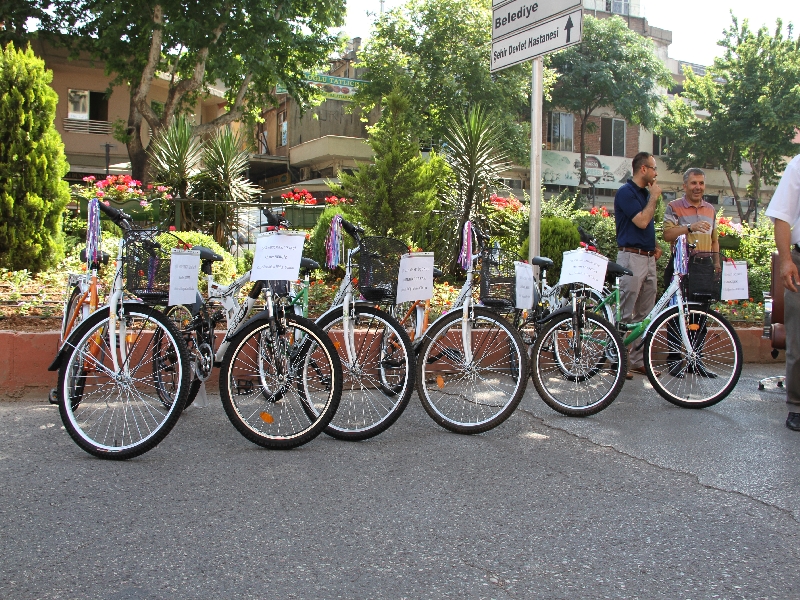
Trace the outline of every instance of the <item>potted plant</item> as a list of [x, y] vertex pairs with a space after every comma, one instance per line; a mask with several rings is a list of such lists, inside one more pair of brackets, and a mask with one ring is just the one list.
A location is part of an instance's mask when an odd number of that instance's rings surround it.
[[130, 175], [110, 175], [104, 179], [97, 180], [94, 176], [88, 176], [83, 178], [85, 185], [72, 185], [72, 196], [81, 201], [79, 207], [81, 214], [85, 219], [88, 201], [95, 198], [115, 208], [123, 210], [132, 216], [134, 220], [152, 221], [158, 218], [161, 202], [172, 199], [171, 189], [166, 186], [155, 184], [150, 184], [144, 187], [138, 180], [134, 180]]
[[735, 223], [731, 220], [721, 215], [718, 219], [717, 229], [718, 233], [719, 248], [722, 250], [739, 250], [741, 238], [741, 224]]
[[281, 198], [288, 203], [284, 213], [286, 217], [294, 227], [309, 229], [314, 227], [324, 209], [324, 205], [318, 205], [318, 201], [305, 189], [300, 190], [296, 188], [291, 191], [281, 195]]

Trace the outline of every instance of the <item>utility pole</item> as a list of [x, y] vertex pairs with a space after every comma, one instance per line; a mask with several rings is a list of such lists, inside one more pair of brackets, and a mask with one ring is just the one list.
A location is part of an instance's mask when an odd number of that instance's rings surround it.
[[110, 160], [110, 149], [115, 147], [115, 145], [110, 143], [106, 143], [100, 146], [105, 148], [105, 174], [107, 178], [109, 176]]

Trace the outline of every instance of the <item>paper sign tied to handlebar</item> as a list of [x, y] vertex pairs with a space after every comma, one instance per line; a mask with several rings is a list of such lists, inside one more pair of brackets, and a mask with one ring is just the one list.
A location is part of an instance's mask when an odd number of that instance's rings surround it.
[[535, 284], [532, 265], [522, 262], [514, 261], [515, 271], [516, 308], [522, 310], [529, 310], [533, 307], [534, 297], [534, 288]]
[[169, 306], [180, 304], [190, 305], [195, 303], [198, 291], [198, 281], [200, 265], [200, 252], [195, 250], [186, 250], [172, 249], [171, 254], [169, 292], [169, 298], [168, 302]]
[[400, 261], [396, 302], [398, 303], [421, 300], [430, 300], [433, 295], [433, 282], [434, 254], [430, 252], [416, 252], [402, 255]]
[[602, 290], [605, 280], [608, 263], [608, 258], [597, 253], [584, 250], [564, 251], [561, 274], [558, 285], [564, 285], [577, 283], [585, 285], [593, 289]]
[[256, 246], [251, 274], [251, 281], [271, 280], [293, 281], [298, 279], [305, 236], [305, 232], [285, 231], [261, 233], [256, 240]]

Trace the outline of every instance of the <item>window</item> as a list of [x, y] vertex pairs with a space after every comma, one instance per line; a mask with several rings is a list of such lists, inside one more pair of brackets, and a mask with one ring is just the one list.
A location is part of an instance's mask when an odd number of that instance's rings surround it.
[[629, 0], [606, 0], [606, 12], [610, 12], [615, 14], [628, 15], [630, 14], [630, 4]]
[[80, 90], [68, 89], [68, 118], [78, 120], [108, 121], [108, 103], [104, 92], [93, 92], [86, 90]]
[[621, 119], [601, 118], [601, 155], [625, 157], [625, 121]]
[[286, 146], [288, 143], [288, 124], [286, 120], [286, 112], [285, 111], [278, 113], [278, 146]]
[[546, 149], [550, 150], [573, 151], [573, 115], [569, 113], [555, 112], [549, 112], [547, 116]]
[[504, 178], [500, 180], [502, 184], [513, 190], [521, 190], [523, 186], [522, 184], [522, 180], [516, 179], [506, 179]]
[[653, 154], [657, 156], [661, 156], [666, 155], [669, 142], [669, 138], [665, 136], [659, 136], [653, 133]]

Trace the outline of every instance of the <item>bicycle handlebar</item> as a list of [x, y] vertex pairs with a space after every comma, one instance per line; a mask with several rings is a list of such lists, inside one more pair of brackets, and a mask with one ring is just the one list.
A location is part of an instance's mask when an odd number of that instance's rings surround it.
[[358, 242], [360, 243], [360, 235], [364, 233], [364, 229], [344, 219], [342, 219], [341, 223], [344, 230], [352, 237]]
[[116, 209], [106, 204], [102, 201], [98, 201], [98, 208], [117, 225], [124, 229], [129, 229], [130, 227], [129, 221], [133, 218], [120, 209]]
[[267, 220], [267, 225], [271, 227], [277, 228], [282, 227], [288, 227], [289, 221], [284, 218], [279, 217], [274, 214], [269, 208], [264, 208], [262, 211]]

